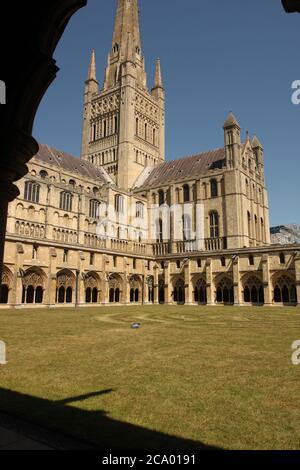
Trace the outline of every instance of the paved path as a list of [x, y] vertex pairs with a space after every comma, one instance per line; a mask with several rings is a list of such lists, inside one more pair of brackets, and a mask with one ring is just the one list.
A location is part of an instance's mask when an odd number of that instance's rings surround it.
[[51, 431], [45, 429], [41, 427], [11, 416], [4, 413], [0, 412], [0, 452], [3, 450], [91, 450], [93, 447], [64, 435]]

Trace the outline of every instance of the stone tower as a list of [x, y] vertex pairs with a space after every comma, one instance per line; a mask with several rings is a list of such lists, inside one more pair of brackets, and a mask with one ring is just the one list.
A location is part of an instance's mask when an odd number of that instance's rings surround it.
[[162, 79], [160, 60], [157, 60], [154, 85], [150, 93], [147, 87], [147, 79], [141, 45], [138, 4], [138, 0], [118, 0], [118, 4], [112, 43], [112, 48], [108, 55], [108, 60], [103, 87], [100, 89], [97, 81], [95, 55], [93, 50], [85, 90], [82, 147], [82, 158], [89, 161], [97, 166], [102, 166], [119, 187], [126, 190], [130, 189], [145, 167], [155, 165], [164, 161], [165, 157], [165, 95]]

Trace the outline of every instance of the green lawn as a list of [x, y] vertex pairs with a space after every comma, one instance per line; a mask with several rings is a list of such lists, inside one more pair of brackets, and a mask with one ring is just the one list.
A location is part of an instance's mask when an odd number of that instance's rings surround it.
[[[225, 449], [300, 449], [300, 367], [291, 364], [292, 342], [300, 338], [300, 309], [290, 308], [177, 307], [153, 306], [85, 309], [0, 311], [0, 339], [6, 341], [8, 352], [8, 364], [0, 367], [0, 408], [90, 441], [100, 446], [128, 448], [172, 448], [213, 447]], [[142, 325], [141, 330], [131, 330], [130, 323], [138, 320]]]

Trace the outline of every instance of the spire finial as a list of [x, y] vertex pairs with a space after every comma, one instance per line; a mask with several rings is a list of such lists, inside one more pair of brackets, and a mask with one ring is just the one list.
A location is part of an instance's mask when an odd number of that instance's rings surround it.
[[157, 58], [156, 64], [156, 68], [154, 85], [153, 89], [160, 88], [164, 89], [163, 84], [161, 68], [161, 65], [160, 58]]
[[87, 80], [92, 80], [97, 81], [96, 74], [96, 67], [95, 52], [93, 48], [91, 51], [91, 56], [89, 68], [88, 76]]

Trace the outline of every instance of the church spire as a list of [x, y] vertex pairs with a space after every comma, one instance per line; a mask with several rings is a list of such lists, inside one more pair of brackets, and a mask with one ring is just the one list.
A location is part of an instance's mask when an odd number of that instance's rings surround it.
[[112, 48], [118, 48], [122, 56], [125, 56], [127, 48], [128, 40], [128, 33], [132, 34], [132, 44], [140, 54], [141, 48], [141, 44], [139, 22], [139, 17], [138, 0], [118, 0], [118, 4], [113, 36], [113, 41]]
[[131, 62], [134, 67], [134, 73], [138, 81], [142, 88], [146, 88], [146, 84], [147, 80], [146, 75], [143, 56], [142, 57], [139, 18], [138, 0], [118, 0], [117, 11], [115, 21], [112, 44], [112, 48], [108, 57], [108, 62], [105, 75], [104, 90], [115, 86], [122, 75], [122, 68], [127, 62]]

